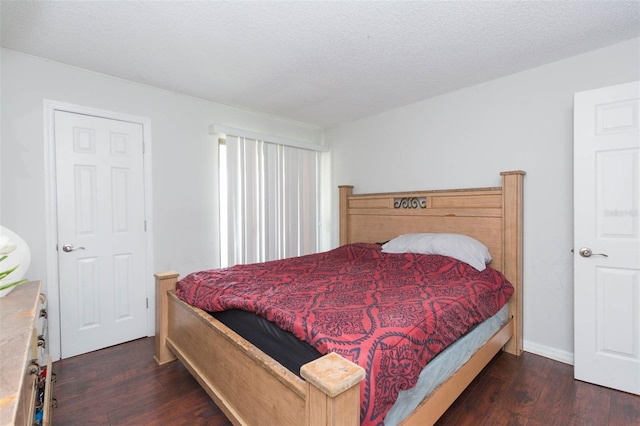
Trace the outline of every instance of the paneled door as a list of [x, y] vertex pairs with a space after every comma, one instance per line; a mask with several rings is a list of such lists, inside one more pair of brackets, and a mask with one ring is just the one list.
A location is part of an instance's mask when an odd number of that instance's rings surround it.
[[66, 358], [145, 336], [147, 331], [147, 299], [145, 283], [145, 228], [143, 150], [143, 129], [141, 124], [62, 111], [55, 111], [54, 123], [55, 127], [59, 286], [61, 334], [61, 357]]
[[640, 395], [640, 110], [640, 81], [576, 94], [574, 109], [574, 249], [574, 374], [577, 379]]

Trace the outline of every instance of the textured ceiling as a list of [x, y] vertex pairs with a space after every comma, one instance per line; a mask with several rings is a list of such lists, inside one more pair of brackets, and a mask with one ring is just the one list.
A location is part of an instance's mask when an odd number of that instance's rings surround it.
[[1, 47], [125, 79], [217, 102], [316, 125], [323, 128], [353, 120], [639, 36], [640, 32], [640, 2], [636, 1], [343, 1], [333, 2], [311, 1], [152, 1], [39, 1], [1, 1]]

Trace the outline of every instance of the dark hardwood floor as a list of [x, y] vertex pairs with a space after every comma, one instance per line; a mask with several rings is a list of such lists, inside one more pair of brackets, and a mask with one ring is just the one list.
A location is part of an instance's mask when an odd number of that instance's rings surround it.
[[[58, 406], [53, 411], [53, 422], [57, 425], [200, 425], [225, 426], [231, 424], [180, 363], [176, 362], [160, 367], [153, 360], [153, 338], [146, 338], [53, 363], [53, 369], [57, 376], [54, 391]], [[439, 421], [437, 425], [636, 425], [640, 425], [640, 397], [573, 380], [572, 366], [528, 353], [518, 357], [500, 352]]]

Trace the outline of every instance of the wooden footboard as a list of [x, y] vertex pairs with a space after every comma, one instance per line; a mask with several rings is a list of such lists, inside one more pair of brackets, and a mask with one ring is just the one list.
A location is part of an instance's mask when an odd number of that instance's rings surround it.
[[171, 361], [177, 357], [188, 369], [214, 401], [234, 424], [243, 425], [271, 424], [276, 425], [359, 425], [359, 384], [366, 374], [361, 367], [335, 354], [329, 354], [303, 366], [301, 370], [302, 380], [210, 315], [179, 300], [172, 290], [175, 286], [178, 273], [156, 274], [158, 318], [165, 318], [167, 322], [158, 324], [156, 338], [156, 361], [161, 364]]

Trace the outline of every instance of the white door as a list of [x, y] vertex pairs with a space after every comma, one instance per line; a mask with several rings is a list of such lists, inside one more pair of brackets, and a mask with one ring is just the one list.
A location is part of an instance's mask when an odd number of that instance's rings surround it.
[[61, 356], [66, 358], [145, 336], [147, 329], [145, 274], [145, 230], [143, 152], [143, 129], [141, 124], [55, 110], [56, 179], [57, 197], [59, 278], [61, 337]]
[[574, 306], [574, 374], [577, 379], [640, 395], [640, 130], [640, 81], [576, 94], [574, 109]]

